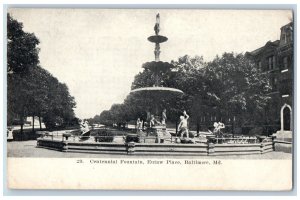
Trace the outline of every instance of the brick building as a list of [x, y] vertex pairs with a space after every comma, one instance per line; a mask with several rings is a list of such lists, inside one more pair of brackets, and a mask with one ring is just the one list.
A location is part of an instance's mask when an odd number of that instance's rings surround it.
[[271, 98], [269, 105], [265, 108], [265, 124], [270, 127], [270, 132], [273, 132], [279, 129], [281, 124], [280, 119], [281, 114], [283, 114], [283, 122], [284, 130], [290, 130], [292, 125], [291, 126], [292, 118], [292, 112], [291, 108], [293, 107], [293, 63], [294, 63], [293, 56], [293, 23], [291, 22], [281, 27], [281, 32], [280, 39], [273, 42], [269, 41], [262, 47], [250, 52], [247, 52], [246, 55], [254, 60], [258, 68], [260, 68], [262, 72], [267, 74], [269, 78], [270, 84], [273, 90], [269, 94]]

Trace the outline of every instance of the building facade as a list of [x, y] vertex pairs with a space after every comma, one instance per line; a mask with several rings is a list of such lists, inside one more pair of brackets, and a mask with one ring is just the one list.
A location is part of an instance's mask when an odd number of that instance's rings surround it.
[[291, 114], [292, 110], [289, 108], [293, 108], [293, 83], [294, 72], [293, 40], [293, 24], [292, 22], [281, 27], [280, 39], [273, 42], [269, 41], [262, 47], [250, 52], [247, 52], [246, 55], [255, 61], [257, 67], [261, 70], [261, 72], [266, 74], [269, 79], [270, 83], [272, 89], [269, 95], [271, 99], [268, 105], [265, 110], [265, 125], [269, 127], [268, 132], [274, 132], [280, 128], [281, 122], [281, 112], [283, 112], [283, 118], [284, 130], [292, 130], [292, 121]]

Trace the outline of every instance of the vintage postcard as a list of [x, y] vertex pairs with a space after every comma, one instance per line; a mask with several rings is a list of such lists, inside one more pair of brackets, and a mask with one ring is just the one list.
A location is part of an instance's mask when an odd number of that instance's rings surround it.
[[96, 189], [119, 190], [228, 190], [265, 191], [290, 191], [293, 187], [293, 182], [294, 42], [294, 19], [292, 10], [161, 9], [110, 9], [8, 8], [7, 13], [7, 69], [7, 184], [9, 189]]

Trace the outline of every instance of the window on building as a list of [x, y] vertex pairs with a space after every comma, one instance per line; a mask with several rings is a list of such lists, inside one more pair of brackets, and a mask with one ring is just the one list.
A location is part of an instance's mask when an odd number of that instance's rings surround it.
[[269, 57], [268, 59], [268, 63], [269, 69], [272, 69], [273, 68], [272, 61], [272, 57]]
[[268, 57], [268, 62], [269, 70], [273, 70], [275, 67], [275, 63], [276, 59], [275, 61], [275, 56], [272, 56]]
[[287, 43], [287, 38], [288, 40], [287, 36], [286, 31], [285, 29], [282, 30], [281, 39], [282, 43], [285, 44]]
[[272, 77], [271, 80], [271, 85], [273, 90], [277, 90], [278, 81], [277, 77]]
[[257, 64], [258, 69], [261, 70], [262, 70], [262, 64], [260, 60]]
[[288, 57], [284, 57], [283, 60], [283, 68], [286, 69], [288, 68]]
[[286, 29], [286, 31], [287, 43], [289, 43], [289, 42], [293, 41], [293, 27], [292, 26], [288, 26]]
[[275, 56], [272, 57], [273, 61], [272, 60], [273, 63], [273, 68], [276, 68], [276, 63]]

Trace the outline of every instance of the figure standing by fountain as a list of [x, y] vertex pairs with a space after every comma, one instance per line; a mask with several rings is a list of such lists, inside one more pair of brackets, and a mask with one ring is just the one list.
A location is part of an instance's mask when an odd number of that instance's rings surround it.
[[179, 133], [181, 138], [182, 138], [185, 133], [186, 135], [186, 137], [189, 138], [188, 125], [188, 124], [187, 120], [189, 119], [189, 115], [188, 115], [185, 110], [183, 113], [184, 114], [180, 116], [180, 122], [178, 126]]

